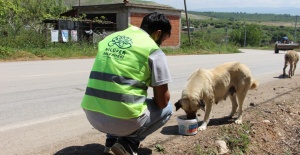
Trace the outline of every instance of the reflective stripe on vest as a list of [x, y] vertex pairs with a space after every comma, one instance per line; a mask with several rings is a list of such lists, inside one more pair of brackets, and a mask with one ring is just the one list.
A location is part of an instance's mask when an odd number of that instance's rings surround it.
[[88, 95], [105, 99], [119, 102], [132, 103], [143, 103], [145, 101], [146, 97], [144, 96], [139, 96], [123, 94], [111, 92], [107, 91], [99, 90], [92, 88], [87, 87], [86, 91], [86, 95]]
[[128, 85], [145, 90], [147, 90], [147, 85], [139, 81], [131, 79], [124, 77], [119, 76], [107, 73], [103, 73], [94, 71], [92, 71], [90, 75], [90, 79], [95, 79], [104, 81], [113, 82], [120, 84]]

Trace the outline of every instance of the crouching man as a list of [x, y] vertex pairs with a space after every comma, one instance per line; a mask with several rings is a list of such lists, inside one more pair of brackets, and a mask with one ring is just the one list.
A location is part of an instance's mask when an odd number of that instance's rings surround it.
[[[171, 81], [171, 77], [164, 52], [159, 47], [162, 42], [171, 35], [171, 25], [168, 19], [163, 14], [155, 13], [149, 14], [144, 17], [140, 27], [130, 26], [126, 29], [109, 35], [98, 44], [98, 52], [92, 68], [84, 97], [81, 106], [85, 112], [88, 120], [93, 127], [101, 132], [106, 133], [106, 141], [104, 153], [108, 153], [110, 150], [116, 155], [136, 155], [140, 142], [155, 131], [161, 127], [168, 121], [172, 114], [173, 105], [169, 102], [170, 96], [168, 85]], [[148, 87], [153, 87], [154, 98], [147, 98], [147, 91]]]

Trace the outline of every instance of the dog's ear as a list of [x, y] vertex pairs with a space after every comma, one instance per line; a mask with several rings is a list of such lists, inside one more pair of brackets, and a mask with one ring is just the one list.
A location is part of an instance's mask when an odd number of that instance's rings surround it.
[[175, 103], [176, 111], [182, 107], [180, 100], [179, 100]]

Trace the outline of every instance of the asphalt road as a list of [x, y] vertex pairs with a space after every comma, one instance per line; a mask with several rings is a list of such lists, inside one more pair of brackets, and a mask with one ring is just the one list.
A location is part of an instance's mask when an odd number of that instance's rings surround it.
[[[92, 130], [80, 106], [81, 100], [84, 94], [90, 70], [93, 64], [94, 59], [74, 59], [72, 60], [55, 60], [33, 61], [11, 62], [0, 62], [0, 69], [0, 154], [10, 155], [11, 154], [36, 154], [33, 152], [43, 152], [43, 149], [54, 148], [60, 146], [78, 145], [78, 139], [84, 139], [86, 135], [96, 134]], [[222, 63], [230, 61], [238, 61], [247, 65], [250, 69], [254, 77], [262, 83], [266, 83], [274, 80], [282, 74], [284, 55], [283, 50], [278, 54], [274, 54], [274, 51], [266, 50], [242, 50], [244, 53], [232, 54], [200, 55], [178, 56], [169, 56], [167, 57], [173, 80], [169, 87], [171, 91], [171, 100], [173, 103], [179, 99], [183, 87], [189, 75], [195, 70], [200, 67], [205, 68], [211, 68]], [[148, 94], [152, 95], [151, 88]]]

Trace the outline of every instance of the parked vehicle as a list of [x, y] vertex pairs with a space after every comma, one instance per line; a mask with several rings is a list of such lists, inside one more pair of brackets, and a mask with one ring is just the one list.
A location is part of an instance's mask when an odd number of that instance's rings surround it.
[[274, 53], [279, 53], [279, 50], [292, 50], [296, 48], [299, 48], [299, 44], [298, 43], [294, 43], [291, 41], [289, 41], [288, 37], [284, 36], [285, 37], [282, 37], [281, 41], [277, 41], [275, 44], [275, 48]]
[[284, 43], [275, 43], [275, 48], [274, 53], [279, 53], [279, 50], [292, 50], [296, 48], [299, 48], [299, 44], [297, 43], [286, 43], [288, 44]]

